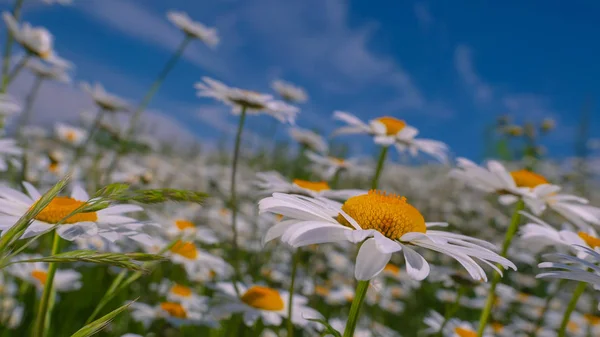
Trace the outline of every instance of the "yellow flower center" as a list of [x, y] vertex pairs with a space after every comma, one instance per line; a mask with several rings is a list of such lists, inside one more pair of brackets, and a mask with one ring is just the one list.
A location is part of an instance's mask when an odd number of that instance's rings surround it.
[[179, 303], [169, 302], [164, 302], [160, 304], [161, 309], [167, 312], [170, 316], [180, 318], [187, 318], [187, 313], [185, 309]]
[[189, 259], [194, 259], [196, 258], [198, 254], [197, 250], [195, 246], [192, 242], [184, 242], [180, 240], [179, 240], [171, 247], [170, 251], [174, 253], [182, 256]]
[[335, 164], [340, 165], [340, 166], [345, 164], [345, 160], [340, 158], [333, 157], [329, 157], [329, 159], [335, 163]]
[[384, 267], [384, 271], [390, 273], [394, 275], [398, 275], [400, 272], [400, 268], [393, 264], [389, 263]]
[[51, 162], [48, 167], [48, 170], [52, 173], [58, 173], [59, 164], [56, 162]]
[[593, 249], [599, 247], [600, 247], [600, 238], [595, 237], [584, 232], [578, 232], [578, 236], [589, 246]]
[[600, 324], [600, 317], [590, 314], [584, 314], [584, 318], [588, 323], [592, 325], [596, 325]]
[[76, 133], [73, 131], [67, 131], [65, 135], [65, 138], [70, 142], [74, 142], [76, 139]]
[[460, 337], [477, 337], [477, 333], [474, 331], [470, 329], [461, 327], [456, 327], [454, 330], [455, 333]]
[[[371, 190], [366, 194], [352, 197], [343, 204], [342, 210], [355, 220], [363, 230], [373, 229], [378, 231], [385, 236], [393, 240], [398, 239], [403, 235], [410, 232], [418, 232], [425, 233], [426, 229], [425, 220], [418, 210], [411, 205], [407, 203], [406, 198], [376, 190]], [[337, 217], [337, 221], [346, 226], [352, 227], [346, 219], [340, 213]]]
[[318, 285], [316, 286], [315, 287], [315, 293], [320, 296], [325, 296], [329, 295], [330, 291], [331, 290], [327, 287]]
[[541, 175], [535, 173], [527, 170], [517, 170], [519, 171], [514, 171], [510, 173], [515, 182], [518, 187], [526, 187], [533, 188], [539, 185], [545, 184], [549, 183], [546, 178]]
[[173, 294], [184, 297], [188, 297], [191, 296], [192, 292], [192, 290], [188, 287], [182, 285], [176, 284], [170, 290]]
[[397, 119], [393, 117], [386, 116], [384, 117], [380, 117], [375, 120], [383, 124], [386, 128], [386, 134], [391, 136], [396, 134], [403, 129], [406, 125], [406, 123], [402, 120]]
[[44, 50], [46, 51], [42, 51], [39, 53], [39, 57], [43, 59], [47, 59], [49, 58], [51, 54], [51, 50]]
[[517, 299], [522, 302], [527, 302], [531, 295], [524, 293], [521, 292], [517, 294]]
[[[82, 206], [85, 202], [76, 200], [69, 197], [59, 197], [54, 198], [35, 218], [37, 220], [48, 223], [53, 224], [57, 223], [77, 209]], [[94, 222], [98, 220], [97, 212], [81, 212], [69, 217], [63, 221], [63, 224], [71, 224], [89, 221]]]
[[47, 280], [48, 273], [46, 271], [38, 270], [36, 269], [31, 272], [31, 277], [38, 280], [41, 284], [41, 285], [45, 285], [45, 284]]
[[319, 192], [325, 190], [330, 190], [328, 183], [323, 181], [319, 182], [314, 182], [297, 179], [294, 179], [293, 182], [296, 185], [302, 188], [310, 190], [315, 192]]
[[248, 305], [252, 307], [264, 310], [273, 311], [281, 311], [284, 307], [284, 303], [278, 291], [271, 288], [260, 286], [253, 286], [245, 292], [241, 297], [241, 300]]
[[179, 219], [175, 221], [175, 223], [179, 230], [184, 230], [188, 228], [195, 228], [194, 224], [191, 222], [183, 219]]
[[500, 334], [504, 330], [504, 326], [501, 324], [497, 322], [493, 322], [491, 325], [492, 328], [495, 333]]
[[229, 216], [229, 210], [226, 208], [222, 208], [219, 210], [219, 214], [223, 217]]
[[573, 321], [569, 321], [567, 325], [567, 329], [570, 331], [575, 333], [579, 332], [580, 328], [578, 324], [577, 323]]

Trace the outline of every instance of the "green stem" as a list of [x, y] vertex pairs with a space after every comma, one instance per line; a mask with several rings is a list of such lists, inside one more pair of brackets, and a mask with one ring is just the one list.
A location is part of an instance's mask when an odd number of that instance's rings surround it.
[[355, 294], [350, 310], [343, 337], [353, 337], [354, 333], [359, 317], [360, 310], [368, 289], [370, 280], [362, 280], [358, 281], [356, 289]]
[[104, 307], [114, 296], [116, 290], [120, 285], [127, 274], [127, 270], [122, 270], [118, 275], [113, 281], [110, 287], [106, 292], [105, 295], [98, 304], [91, 315], [88, 318], [85, 324], [87, 325], [93, 321]]
[[[8, 84], [8, 77], [10, 64], [11, 54], [12, 45], [14, 41], [13, 36], [7, 28], [7, 34], [5, 48], [3, 57], [2, 72], [2, 89], [0, 92], [5, 92], [6, 88]], [[16, 21], [19, 21], [21, 10], [24, 0], [16, 0], [13, 9], [12, 14]]]
[[[174, 67], [180, 58], [188, 44], [192, 41], [192, 37], [190, 35], [186, 34], [180, 45], [165, 64], [155, 80], [135, 110], [124, 135], [126, 141], [127, 140], [131, 139], [136, 126], [142, 114], [168, 75]], [[121, 144], [107, 171], [107, 176], [110, 177], [111, 173], [116, 169], [118, 162], [125, 151], [125, 146]]]
[[[32, 337], [40, 337], [44, 335], [47, 318], [49, 322], [51, 312], [50, 301], [51, 295], [53, 292], [53, 284], [56, 271], [56, 263], [52, 262], [48, 265], [47, 277], [38, 309], [37, 316], [34, 327]], [[55, 229], [53, 236], [52, 255], [57, 255], [60, 251], [61, 238]]]
[[29, 54], [25, 54], [7, 75], [3, 79], [2, 87], [0, 91], [1, 92], [3, 93], [7, 91], [8, 87], [10, 84], [16, 77], [24, 67], [30, 57]]
[[96, 115], [96, 117], [93, 122], [88, 131], [87, 139], [77, 148], [73, 161], [71, 165], [71, 169], [73, 169], [80, 159], [85, 151], [92, 141], [97, 131], [100, 127], [103, 118], [106, 113], [106, 109], [100, 108]]
[[294, 332], [294, 328], [292, 318], [293, 299], [295, 287], [295, 280], [297, 272], [297, 269], [300, 257], [300, 249], [297, 249], [293, 254], [292, 270], [291, 275], [291, 280], [289, 289], [288, 306], [288, 313], [287, 328], [288, 334], [287, 332], [287, 337], [293, 337]]
[[16, 129], [16, 134], [19, 139], [23, 139], [22, 131], [29, 121], [34, 101], [43, 82], [44, 78], [40, 76], [37, 76], [33, 83], [29, 93], [25, 99], [25, 103]]
[[333, 189], [337, 189], [338, 187], [339, 180], [341, 173], [343, 169], [342, 170], [341, 168], [337, 170], [332, 179], [331, 178], [330, 187]]
[[389, 146], [383, 146], [381, 150], [378, 161], [374, 177], [373, 178], [371, 185], [371, 189], [377, 189], [378, 187], [379, 181], [387, 155], [388, 150]]
[[231, 211], [232, 217], [231, 218], [233, 235], [232, 242], [233, 266], [235, 275], [233, 284], [237, 295], [241, 295], [238, 288], [237, 282], [241, 280], [239, 261], [238, 236], [237, 225], [237, 209], [236, 177], [241, 141], [242, 135], [246, 117], [246, 107], [243, 107], [241, 113], [237, 130], [231, 172], [231, 190], [230, 188], [231, 195], [230, 202], [232, 213]]
[[[498, 284], [502, 276], [497, 272], [496, 272], [492, 281], [485, 306], [481, 314], [479, 324], [477, 335], [478, 337], [482, 337], [494, 304], [496, 298], [495, 291]], [[521, 215], [520, 212], [524, 209], [525, 205], [524, 201], [520, 199], [515, 207], [509, 227], [507, 230], [500, 255], [506, 257], [510, 245], [518, 229]]]
[[560, 327], [558, 333], [558, 337], [565, 337], [567, 325], [568, 325], [572, 312], [573, 312], [580, 297], [584, 292], [588, 284], [584, 282], [579, 282], [574, 292], [565, 312], [562, 319]]

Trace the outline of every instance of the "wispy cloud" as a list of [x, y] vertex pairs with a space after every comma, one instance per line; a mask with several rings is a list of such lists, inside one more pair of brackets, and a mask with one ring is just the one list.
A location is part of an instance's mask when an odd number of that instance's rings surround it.
[[422, 28], [426, 29], [434, 23], [434, 18], [430, 11], [428, 6], [426, 3], [422, 2], [416, 2], [413, 7], [415, 15], [418, 21]]
[[460, 45], [455, 48], [454, 61], [455, 67], [460, 77], [473, 97], [478, 102], [490, 102], [493, 95], [493, 91], [490, 85], [484, 82], [476, 70], [473, 62], [472, 51], [467, 45]]

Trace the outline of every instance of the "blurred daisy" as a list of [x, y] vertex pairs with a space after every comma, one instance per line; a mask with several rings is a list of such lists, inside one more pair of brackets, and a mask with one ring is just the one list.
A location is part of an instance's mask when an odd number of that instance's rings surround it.
[[30, 55], [34, 55], [44, 59], [51, 59], [54, 57], [53, 44], [53, 36], [48, 30], [42, 27], [33, 27], [28, 23], [19, 24], [17, 20], [8, 12], [3, 12], [2, 16], [6, 24], [8, 29], [13, 37]]
[[334, 131], [334, 135], [347, 134], [368, 134], [374, 137], [375, 143], [384, 146], [394, 145], [399, 152], [408, 151], [411, 155], [415, 156], [420, 152], [426, 153], [441, 162], [446, 162], [448, 149], [447, 145], [438, 141], [427, 139], [415, 139], [418, 133], [417, 129], [408, 125], [402, 120], [386, 116], [371, 120], [368, 124], [363, 122], [357, 117], [346, 112], [338, 111], [334, 111], [334, 118], [343, 121], [350, 126], [340, 128]]
[[16, 140], [12, 139], [0, 139], [0, 172], [5, 172], [8, 168], [8, 161], [15, 167], [20, 167], [21, 163], [17, 158], [21, 157], [23, 153], [22, 149], [17, 145]]
[[[240, 298], [236, 294], [233, 283], [219, 283], [215, 286], [225, 297], [222, 304], [215, 305], [212, 309], [216, 316], [220, 316], [227, 317], [233, 314], [239, 313], [243, 314], [244, 323], [248, 326], [253, 326], [260, 317], [264, 324], [270, 326], [279, 326], [287, 316], [289, 303], [288, 302], [289, 297], [287, 292], [267, 287], [256, 285], [249, 287], [249, 288], [242, 284], [238, 284], [238, 288], [241, 294]], [[297, 294], [293, 296], [292, 322], [296, 325], [304, 327], [313, 323], [306, 318], [317, 318], [321, 316], [313, 309], [307, 306], [308, 300], [302, 296]]]
[[26, 67], [35, 75], [39, 78], [53, 80], [62, 83], [71, 83], [71, 78], [68, 72], [68, 67], [64, 67], [62, 64], [58, 66], [48, 62], [43, 62], [37, 59], [32, 59], [27, 62]]
[[332, 190], [327, 183], [323, 181], [317, 182], [308, 181], [299, 179], [294, 179], [290, 184], [280, 173], [273, 171], [268, 172], [260, 172], [256, 174], [257, 178], [256, 184], [263, 194], [269, 195], [275, 192], [278, 192], [294, 194], [299, 194], [314, 197], [321, 197], [339, 200], [345, 200], [351, 197], [366, 193], [368, 191], [362, 190]]
[[280, 80], [275, 80], [271, 86], [285, 101], [292, 103], [303, 103], [307, 101], [308, 97], [304, 89], [287, 82]]
[[17, 114], [21, 112], [21, 106], [15, 101], [13, 97], [7, 94], [1, 93], [0, 94], [0, 117], [11, 116]]
[[16, 299], [3, 297], [0, 303], [0, 324], [9, 329], [15, 329], [21, 325], [23, 319], [24, 311], [24, 306], [17, 301]]
[[192, 307], [199, 309], [208, 309], [208, 297], [198, 295], [192, 288], [165, 279], [161, 283], [156, 286], [158, 293], [166, 297], [168, 301], [172, 302], [181, 303], [185, 303]]
[[194, 38], [198, 39], [203, 42], [210, 47], [215, 47], [219, 42], [219, 38], [216, 29], [207, 27], [201, 23], [192, 20], [185, 12], [175, 11], [169, 11], [167, 14], [167, 18], [176, 26], [180, 29], [187, 35]]
[[59, 140], [68, 144], [75, 146], [80, 146], [86, 141], [87, 137], [87, 131], [83, 129], [73, 126], [59, 122], [55, 124], [54, 129], [56, 135]]
[[[80, 238], [93, 236], [101, 234], [98, 227], [105, 227], [117, 226], [124, 229], [133, 227], [138, 220], [125, 216], [126, 213], [141, 211], [142, 207], [135, 205], [121, 204], [123, 205], [112, 205], [99, 211], [87, 212], [81, 212], [68, 218], [56, 228], [58, 235], [64, 239], [70, 241]], [[24, 238], [43, 233], [52, 229], [56, 224], [90, 199], [88, 194], [77, 184], [73, 187], [71, 197], [59, 196], [55, 197], [33, 220], [22, 236]], [[6, 230], [12, 227], [29, 209], [35, 205], [42, 195], [33, 185], [23, 181], [27, 194], [21, 192], [8, 187], [0, 187], [0, 230]]]
[[231, 273], [231, 266], [221, 258], [199, 249], [196, 246], [193, 242], [178, 240], [169, 250], [167, 254], [171, 260], [175, 263], [183, 265], [190, 277], [199, 271], [206, 271], [210, 273], [214, 273], [220, 275], [226, 275]]
[[160, 319], [164, 319], [172, 325], [176, 327], [183, 325], [203, 325], [215, 327], [216, 321], [210, 316], [203, 311], [193, 307], [185, 303], [169, 302], [163, 302], [157, 305], [153, 306], [144, 303], [136, 302], [132, 302], [128, 308], [132, 311], [131, 315], [134, 320], [142, 323], [147, 329], [153, 321]]
[[82, 82], [81, 86], [83, 90], [90, 94], [95, 103], [102, 109], [112, 112], [125, 111], [130, 109], [128, 102], [121, 98], [113, 94], [107, 92], [101, 84], [95, 83], [92, 85], [86, 82]]
[[[573, 280], [587, 283], [593, 285], [596, 289], [600, 289], [600, 268], [595, 263], [600, 262], [600, 254], [589, 248], [585, 247], [580, 247], [589, 255], [589, 259], [584, 259], [564, 254], [548, 254], [543, 256], [548, 260], [553, 260], [558, 262], [543, 262], [538, 265], [539, 268], [548, 269], [553, 269], [548, 271], [541, 273], [536, 276], [538, 278], [551, 278]], [[594, 263], [590, 262], [591, 259]]]
[[173, 239], [181, 236], [182, 239], [193, 239], [208, 244], [213, 244], [219, 242], [219, 240], [211, 229], [198, 226], [186, 216], [185, 212], [178, 212], [184, 214], [175, 214], [171, 216], [162, 215], [151, 211], [149, 214], [152, 218], [164, 232], [168, 238]]
[[[447, 324], [443, 331], [443, 336], [448, 337], [477, 337], [478, 335], [476, 330], [472, 324], [468, 322], [457, 319], [450, 319]], [[483, 333], [483, 337], [491, 337], [495, 335], [488, 329]]]
[[[33, 285], [40, 291], [44, 289], [48, 276], [48, 264], [43, 262], [35, 262], [31, 263], [19, 263], [8, 266], [6, 270], [9, 274], [26, 282]], [[74, 270], [62, 269], [57, 269], [54, 277], [53, 288], [59, 292], [65, 292], [77, 290], [81, 288], [81, 274]], [[38, 255], [31, 255], [21, 254], [17, 257], [17, 261], [42, 257]]]
[[342, 159], [340, 158], [322, 155], [311, 151], [306, 151], [306, 157], [313, 162], [315, 171], [320, 172], [322, 177], [327, 180], [332, 179], [338, 172], [351, 169], [356, 167], [357, 163], [357, 159]]
[[278, 238], [294, 247], [331, 242], [343, 242], [362, 243], [356, 260], [355, 277], [359, 280], [370, 280], [379, 274], [389, 262], [392, 253], [403, 251], [408, 274], [415, 279], [421, 280], [428, 276], [430, 268], [426, 260], [409, 246], [418, 246], [442, 253], [455, 259], [466, 268], [472, 278], [479, 280], [487, 280], [486, 274], [475, 259], [501, 272], [492, 262], [496, 262], [505, 268], [517, 269], [513, 263], [493, 252], [494, 245], [481, 240], [462, 235], [429, 229], [436, 226], [444, 226], [444, 223], [426, 223], [419, 211], [407, 202], [406, 198], [378, 191], [372, 190], [367, 193], [350, 198], [343, 205], [327, 199], [277, 193], [258, 202], [260, 211], [284, 215], [284, 220], [269, 229], [264, 239], [265, 242]]
[[231, 107], [234, 114], [240, 114], [244, 108], [247, 114], [267, 114], [277, 119], [283, 123], [293, 124], [299, 109], [281, 101], [273, 100], [271, 95], [230, 87], [216, 80], [206, 77], [202, 77], [203, 82], [196, 83], [195, 86], [198, 91], [197, 95], [201, 97], [211, 97]]
[[310, 130], [294, 127], [289, 129], [289, 135], [297, 142], [301, 145], [320, 153], [325, 153], [328, 149], [327, 143], [323, 137], [316, 133]]

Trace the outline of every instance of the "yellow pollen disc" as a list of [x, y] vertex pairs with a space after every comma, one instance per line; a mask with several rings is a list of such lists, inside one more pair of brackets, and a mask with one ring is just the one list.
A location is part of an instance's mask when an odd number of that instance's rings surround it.
[[578, 332], [580, 329], [579, 325], [575, 322], [573, 321], [569, 321], [567, 325], [567, 329], [572, 332]]
[[390, 135], [395, 135], [400, 131], [406, 126], [406, 123], [402, 120], [397, 119], [393, 117], [386, 116], [384, 117], [380, 117], [375, 120], [383, 124], [386, 128], [386, 134], [392, 136]]
[[277, 220], [277, 221], [281, 221], [282, 220], [284, 216], [280, 214], [276, 214], [275, 217]]
[[517, 295], [517, 299], [522, 302], [527, 302], [530, 297], [530, 295], [525, 293], [518, 293]]
[[271, 288], [260, 286], [253, 286], [245, 292], [241, 297], [241, 300], [248, 305], [252, 307], [264, 310], [273, 311], [279, 311], [284, 309], [284, 303], [278, 291]]
[[192, 290], [188, 287], [182, 285], [176, 284], [170, 290], [173, 294], [185, 297], [189, 297], [192, 293]]
[[389, 263], [384, 267], [384, 271], [388, 272], [392, 274], [397, 275], [400, 273], [400, 268], [393, 264]]
[[498, 334], [502, 332], [504, 330], [504, 326], [502, 324], [495, 322], [491, 324], [491, 326], [494, 332]]
[[[34, 219], [51, 224], [55, 224], [70, 214], [85, 203], [83, 201], [79, 201], [69, 197], [59, 197], [54, 198]], [[63, 224], [71, 224], [88, 221], [94, 222], [98, 220], [97, 212], [81, 212], [70, 217], [63, 221]]]
[[600, 247], [600, 238], [595, 237], [584, 232], [578, 232], [578, 236], [589, 246], [593, 249], [599, 247]]
[[584, 318], [588, 323], [592, 325], [596, 325], [600, 324], [600, 317], [590, 314], [584, 314]]
[[219, 214], [220, 212], [220, 215], [224, 217], [229, 215], [229, 210], [225, 208], [221, 208], [223, 209], [220, 209]]
[[69, 142], [74, 142], [76, 139], [76, 135], [74, 131], [67, 131], [65, 137]]
[[210, 279], [214, 279], [217, 275], [217, 274], [214, 270], [210, 270], [209, 273], [209, 275]]
[[43, 51], [39, 53], [39, 57], [43, 59], [45, 59], [49, 58], [51, 54], [51, 50], [46, 50], [48, 51]]
[[[407, 203], [406, 198], [376, 190], [371, 190], [366, 194], [356, 196], [349, 199], [343, 204], [342, 210], [355, 220], [363, 230], [373, 229], [378, 231], [385, 236], [393, 240], [398, 239], [403, 235], [410, 232], [418, 232], [425, 233], [426, 229], [425, 220], [418, 210], [411, 205]], [[351, 224], [340, 214], [337, 217], [337, 221], [346, 226], [353, 228]]]
[[48, 275], [46, 271], [38, 270], [36, 269], [31, 272], [31, 277], [40, 281], [41, 285], [45, 285], [45, 284], [47, 280], [47, 275]]
[[315, 292], [316, 294], [321, 296], [325, 296], [329, 295], [330, 291], [329, 288], [322, 286], [317, 285], [316, 287], [315, 285]]
[[160, 304], [161, 309], [167, 312], [170, 316], [180, 318], [187, 318], [187, 313], [185, 309], [178, 303], [170, 302], [164, 302]]
[[549, 183], [546, 178], [541, 175], [535, 173], [527, 170], [517, 170], [519, 171], [514, 171], [510, 173], [515, 182], [518, 187], [526, 187], [533, 188], [539, 185], [545, 184]]
[[175, 221], [175, 223], [179, 230], [184, 230], [188, 228], [195, 228], [194, 224], [191, 222], [183, 219], [179, 219]]
[[344, 297], [346, 301], [350, 303], [351, 302], [353, 302], [354, 298], [354, 296], [352, 295], [345, 295]]
[[296, 185], [302, 188], [310, 190], [315, 192], [319, 192], [325, 190], [330, 190], [328, 183], [323, 181], [319, 182], [314, 182], [297, 179], [294, 179], [293, 182]]
[[345, 160], [340, 158], [333, 157], [329, 157], [330, 161], [331, 160], [338, 165], [343, 165], [345, 164]]
[[198, 253], [195, 246], [192, 242], [183, 242], [179, 240], [171, 247], [170, 251], [174, 253], [182, 256], [189, 259], [194, 259], [197, 257]]
[[476, 332], [472, 330], [467, 328], [458, 327], [454, 329], [454, 332], [460, 337], [477, 337], [477, 333]]
[[57, 162], [53, 162], [49, 164], [48, 169], [51, 173], [56, 173], [58, 172], [59, 164]]

